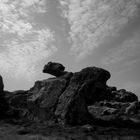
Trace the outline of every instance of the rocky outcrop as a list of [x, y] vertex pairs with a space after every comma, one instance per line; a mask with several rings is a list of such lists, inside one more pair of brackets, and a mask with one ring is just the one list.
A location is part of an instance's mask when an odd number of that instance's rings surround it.
[[61, 95], [59, 99], [58, 104], [56, 109], [55, 114], [61, 123], [68, 124], [77, 124], [88, 123], [91, 119], [90, 120], [90, 115], [88, 112], [87, 108], [88, 104], [92, 104], [96, 101], [105, 99], [107, 94], [105, 90], [106, 85], [106, 81], [110, 78], [110, 73], [102, 69], [94, 67], [89, 67], [79, 71], [81, 72], [74, 73], [73, 77], [71, 79], [69, 84], [66, 89]]
[[[4, 92], [5, 94], [4, 99], [8, 102], [9, 109], [7, 114], [16, 118], [21, 119], [29, 120], [35, 122], [42, 122], [48, 124], [52, 124], [57, 123], [63, 125], [75, 125], [96, 124], [108, 126], [108, 125], [121, 126], [140, 126], [140, 104], [137, 97], [134, 93], [127, 91], [123, 89], [119, 90], [115, 87], [110, 87], [106, 84], [111, 75], [108, 71], [101, 68], [95, 67], [89, 67], [85, 68], [80, 71], [75, 73], [64, 71], [65, 67], [61, 64], [52, 62], [49, 62], [44, 68], [43, 72], [46, 73], [51, 74], [55, 77], [40, 81], [36, 81], [33, 87], [27, 91]], [[1, 84], [1, 90], [3, 87]]]

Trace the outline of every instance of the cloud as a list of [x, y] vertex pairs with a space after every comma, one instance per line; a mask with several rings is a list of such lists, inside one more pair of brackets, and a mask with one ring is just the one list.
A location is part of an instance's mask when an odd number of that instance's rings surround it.
[[[12, 0], [14, 1], [8, 0], [0, 0], [0, 33], [1, 31], [0, 39], [1, 43], [0, 50], [0, 73], [2, 74], [6, 74], [7, 76], [11, 76], [14, 78], [24, 78], [29, 79], [33, 78], [38, 70], [38, 66], [41, 62], [54, 54], [57, 50], [57, 49], [53, 44], [55, 37], [54, 32], [51, 31], [47, 26], [45, 27], [38, 21], [33, 18], [38, 14], [41, 14], [47, 11], [46, 6], [47, 8], [46, 1], [47, 0]], [[40, 26], [37, 29], [36, 25]]]
[[42, 30], [34, 32], [34, 36], [33, 34], [31, 35], [35, 38], [31, 40], [28, 40], [28, 38], [24, 38], [22, 44], [21, 41], [15, 39], [14, 41], [13, 38], [10, 42], [10, 43], [5, 44], [6, 46], [6, 50], [1, 52], [0, 55], [0, 65], [1, 69], [0, 71], [8, 74], [9, 73], [13, 76], [17, 78], [21, 76], [22, 76], [29, 79], [36, 75], [37, 68], [36, 66], [43, 60], [47, 58], [53, 54], [57, 49], [51, 44], [50, 44], [54, 39], [52, 35], [49, 30]]
[[72, 43], [73, 44], [71, 49], [72, 53], [76, 54], [79, 58], [83, 58], [88, 55], [96, 48], [111, 36], [116, 36], [121, 29], [128, 23], [130, 19], [134, 18], [137, 15], [138, 11], [138, 6], [140, 2], [139, 0], [60, 0], [60, 4], [64, 7], [64, 15], [68, 20], [71, 28], [70, 29], [70, 36]]
[[140, 61], [139, 54], [140, 56], [140, 50], [139, 46], [140, 42], [140, 32], [136, 32], [136, 33], [129, 37], [125, 40], [118, 46], [114, 48], [112, 48], [107, 52], [106, 57], [104, 57], [102, 61], [104, 63], [102, 64], [108, 65], [115, 64], [119, 62], [124, 62], [125, 60], [125, 64], [132, 64], [137, 62]]
[[[20, 1], [16, 0], [11, 1], [9, 0], [0, 0], [0, 30], [4, 32], [5, 33], [15, 33], [19, 35], [23, 35], [29, 33], [32, 29], [34, 24], [33, 24], [31, 20], [33, 15], [32, 14], [32, 13], [37, 14], [35, 13], [40, 13], [40, 9], [43, 9], [45, 13], [46, 12], [45, 7], [45, 1], [43, 0], [29, 0], [31, 1], [23, 0]], [[44, 7], [43, 5], [44, 3]]]

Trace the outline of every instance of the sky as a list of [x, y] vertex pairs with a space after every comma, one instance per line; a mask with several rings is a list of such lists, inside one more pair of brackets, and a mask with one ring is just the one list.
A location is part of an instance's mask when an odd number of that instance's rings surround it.
[[71, 71], [73, 72], [78, 71], [85, 67], [91, 66], [95, 66], [103, 68], [107, 70], [111, 73], [111, 77], [108, 81], [108, 85], [129, 90], [135, 93], [140, 97], [140, 19], [140, 0], [0, 0], [0, 73], [4, 80], [5, 90], [26, 90], [32, 87], [35, 81], [48, 78], [51, 75], [42, 73], [43, 66], [50, 61], [53, 61], [61, 63], [65, 66], [67, 71]]

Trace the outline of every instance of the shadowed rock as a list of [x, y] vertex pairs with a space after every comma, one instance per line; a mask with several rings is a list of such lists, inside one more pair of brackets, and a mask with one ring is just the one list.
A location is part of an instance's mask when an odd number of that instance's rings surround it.
[[135, 127], [140, 127], [140, 116], [139, 118], [140, 112], [140, 102], [113, 102], [109, 101], [103, 102], [102, 101], [90, 106], [88, 106], [88, 110], [92, 116], [93, 118], [91, 119], [95, 120], [95, 123], [99, 125], [108, 126], [113, 126], [132, 127], [137, 128]]
[[114, 101], [123, 102], [131, 102], [138, 101], [138, 97], [133, 93], [125, 90], [126, 89], [119, 89], [121, 90], [112, 91], [113, 99]]
[[69, 84], [66, 89], [61, 95], [59, 99], [55, 114], [59, 120], [60, 123], [65, 124], [74, 124], [72, 125], [87, 123], [91, 120], [90, 115], [88, 112], [87, 107], [88, 104], [93, 104], [95, 101], [104, 100], [106, 97], [107, 99], [106, 92], [102, 90], [105, 89], [106, 85], [106, 81], [110, 78], [110, 73], [107, 71], [100, 68], [94, 67], [89, 67], [79, 71], [81, 72], [74, 73], [73, 77], [71, 79]]
[[48, 62], [48, 64], [44, 66], [43, 73], [47, 73], [53, 75], [57, 77], [64, 75], [66, 73], [65, 70], [64, 72], [65, 68], [62, 64], [53, 62]]
[[140, 112], [140, 102], [138, 101], [130, 103], [128, 107], [126, 108], [125, 113], [129, 115], [131, 114], [132, 115], [139, 114]]
[[56, 118], [54, 114], [55, 108], [56, 108], [59, 97], [65, 89], [67, 84], [67, 81], [65, 79], [61, 78], [52, 78], [45, 80], [41, 81], [37, 81], [34, 86], [34, 87], [29, 90], [28, 93], [29, 95], [27, 100], [28, 104], [28, 108], [31, 115], [29, 117], [32, 115], [34, 120], [35, 119], [36, 119], [40, 121], [53, 122], [57, 121], [56, 120]]

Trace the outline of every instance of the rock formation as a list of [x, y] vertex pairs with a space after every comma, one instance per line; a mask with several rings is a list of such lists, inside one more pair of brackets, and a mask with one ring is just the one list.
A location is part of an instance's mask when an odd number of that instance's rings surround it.
[[[85, 68], [80, 71], [74, 73], [65, 71], [64, 72], [65, 68], [62, 64], [51, 62], [44, 66], [43, 72], [51, 74], [55, 77], [40, 81], [36, 81], [33, 87], [26, 91], [18, 91], [11, 93], [5, 91], [5, 100], [7, 101], [9, 108], [7, 115], [15, 117], [19, 119], [24, 119], [28, 121], [39, 122], [50, 124], [71, 125], [77, 125], [96, 124], [108, 126], [108, 125], [123, 126], [121, 125], [134, 126], [140, 126], [140, 103], [137, 96], [133, 93], [127, 91], [123, 89], [118, 90], [116, 87], [110, 87], [106, 84], [111, 75], [108, 71], [101, 68], [93, 67], [89, 67]], [[3, 93], [3, 87], [1, 83], [1, 90]]]

